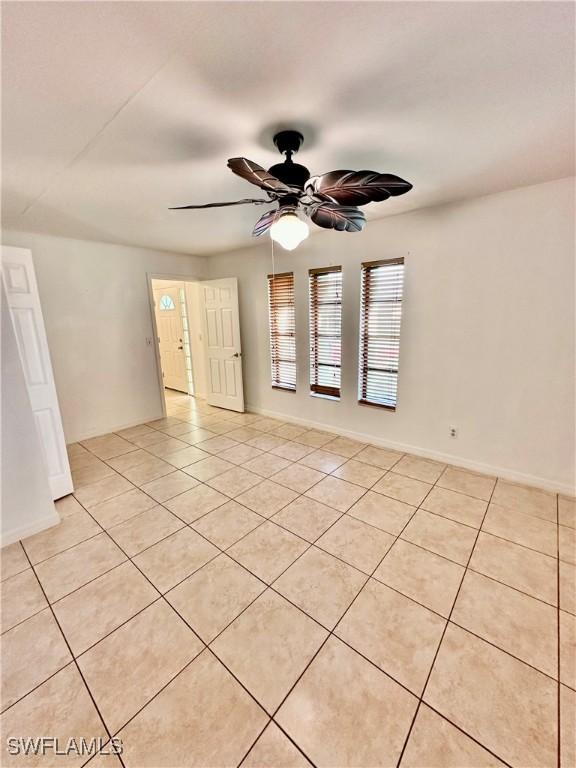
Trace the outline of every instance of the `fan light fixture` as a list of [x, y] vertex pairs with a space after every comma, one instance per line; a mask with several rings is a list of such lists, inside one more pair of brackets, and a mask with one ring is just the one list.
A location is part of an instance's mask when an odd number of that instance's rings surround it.
[[337, 170], [318, 176], [311, 177], [307, 168], [292, 161], [292, 155], [298, 151], [303, 140], [302, 134], [293, 130], [285, 130], [274, 135], [274, 143], [281, 154], [285, 155], [285, 162], [274, 165], [268, 170], [245, 158], [240, 157], [229, 159], [228, 166], [234, 173], [265, 191], [269, 198], [251, 198], [228, 202], [181, 206], [177, 209], [200, 209], [249, 204], [264, 205], [278, 203], [278, 207], [265, 212], [256, 223], [252, 235], [258, 237], [270, 230], [271, 238], [287, 250], [294, 250], [309, 234], [308, 225], [296, 215], [301, 211], [312, 220], [317, 226], [338, 231], [361, 232], [367, 222], [364, 213], [357, 207], [372, 202], [381, 202], [391, 197], [404, 194], [413, 188], [410, 183], [393, 174], [370, 171]]
[[292, 251], [309, 236], [309, 226], [303, 221], [293, 212], [289, 212], [281, 215], [270, 228], [270, 238], [287, 250]]

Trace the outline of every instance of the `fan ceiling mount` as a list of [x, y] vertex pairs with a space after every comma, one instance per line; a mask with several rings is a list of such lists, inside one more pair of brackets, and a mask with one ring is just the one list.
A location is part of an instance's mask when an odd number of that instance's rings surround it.
[[339, 231], [360, 232], [366, 223], [365, 214], [357, 207], [372, 202], [380, 202], [390, 197], [404, 194], [412, 189], [412, 185], [396, 175], [371, 171], [337, 170], [313, 177], [305, 166], [293, 162], [292, 157], [299, 149], [305, 139], [300, 132], [293, 130], [282, 130], [274, 135], [273, 141], [279, 152], [285, 156], [284, 161], [274, 165], [268, 170], [245, 158], [233, 158], [228, 160], [228, 166], [233, 172], [266, 192], [267, 198], [250, 198], [228, 202], [180, 206], [170, 210], [202, 209], [247, 204], [263, 205], [277, 203], [276, 207], [264, 213], [256, 223], [252, 235], [258, 237], [270, 230], [271, 238], [290, 251], [308, 236], [308, 226], [297, 214], [302, 213], [318, 226]]

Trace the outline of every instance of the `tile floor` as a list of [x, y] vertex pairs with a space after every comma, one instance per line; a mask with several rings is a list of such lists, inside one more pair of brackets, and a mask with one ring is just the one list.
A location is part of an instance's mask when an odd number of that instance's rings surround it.
[[[1, 765], [174, 766], [287, 768], [291, 766], [377, 766], [477, 768], [508, 765], [573, 768], [576, 763], [574, 725], [576, 717], [576, 528], [575, 500], [260, 416], [222, 411], [182, 395], [169, 398], [168, 418], [68, 446], [76, 492], [58, 503], [62, 524], [2, 550], [2, 754]], [[122, 739], [123, 753], [117, 756], [14, 756], [7, 753], [7, 737], [35, 737]]]

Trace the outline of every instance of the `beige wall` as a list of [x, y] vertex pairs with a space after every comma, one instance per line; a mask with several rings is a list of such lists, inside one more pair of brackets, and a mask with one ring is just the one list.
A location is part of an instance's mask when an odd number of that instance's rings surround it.
[[56, 384], [67, 443], [156, 418], [162, 416], [162, 405], [153, 339], [153, 330], [147, 274], [181, 275], [190, 278], [203, 277], [204, 259], [139, 248], [24, 233], [4, 232], [4, 244], [26, 247], [32, 251]]
[[[295, 271], [298, 366], [297, 394], [275, 391], [270, 388], [266, 276], [271, 271], [270, 240], [266, 235], [256, 247], [208, 259], [208, 277], [239, 276], [245, 392], [248, 406], [292, 419], [301, 419], [472, 468], [569, 491], [574, 488], [574, 180], [566, 179], [370, 222], [362, 234], [318, 232], [291, 254], [276, 247], [276, 271]], [[399, 256], [405, 256], [405, 300], [401, 342], [398, 407], [395, 413], [357, 405], [357, 372], [360, 262]], [[343, 344], [342, 401], [334, 402], [309, 396], [308, 347], [307, 269], [332, 264], [343, 265]], [[458, 428], [458, 439], [448, 437], [452, 424]]]

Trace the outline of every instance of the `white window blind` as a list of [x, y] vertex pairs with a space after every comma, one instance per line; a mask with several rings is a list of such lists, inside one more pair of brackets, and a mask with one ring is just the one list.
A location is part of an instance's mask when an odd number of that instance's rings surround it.
[[341, 321], [342, 299], [342, 275], [341, 266], [309, 270], [310, 357], [310, 388], [313, 393], [336, 397], [340, 397], [341, 389]]
[[397, 401], [397, 386], [399, 362], [399, 352], [403, 289], [404, 259], [393, 259], [362, 264], [359, 372], [359, 402], [395, 410]]
[[273, 275], [268, 275], [269, 320], [272, 387], [291, 391], [296, 391], [296, 358], [295, 335], [294, 282], [293, 272]]

